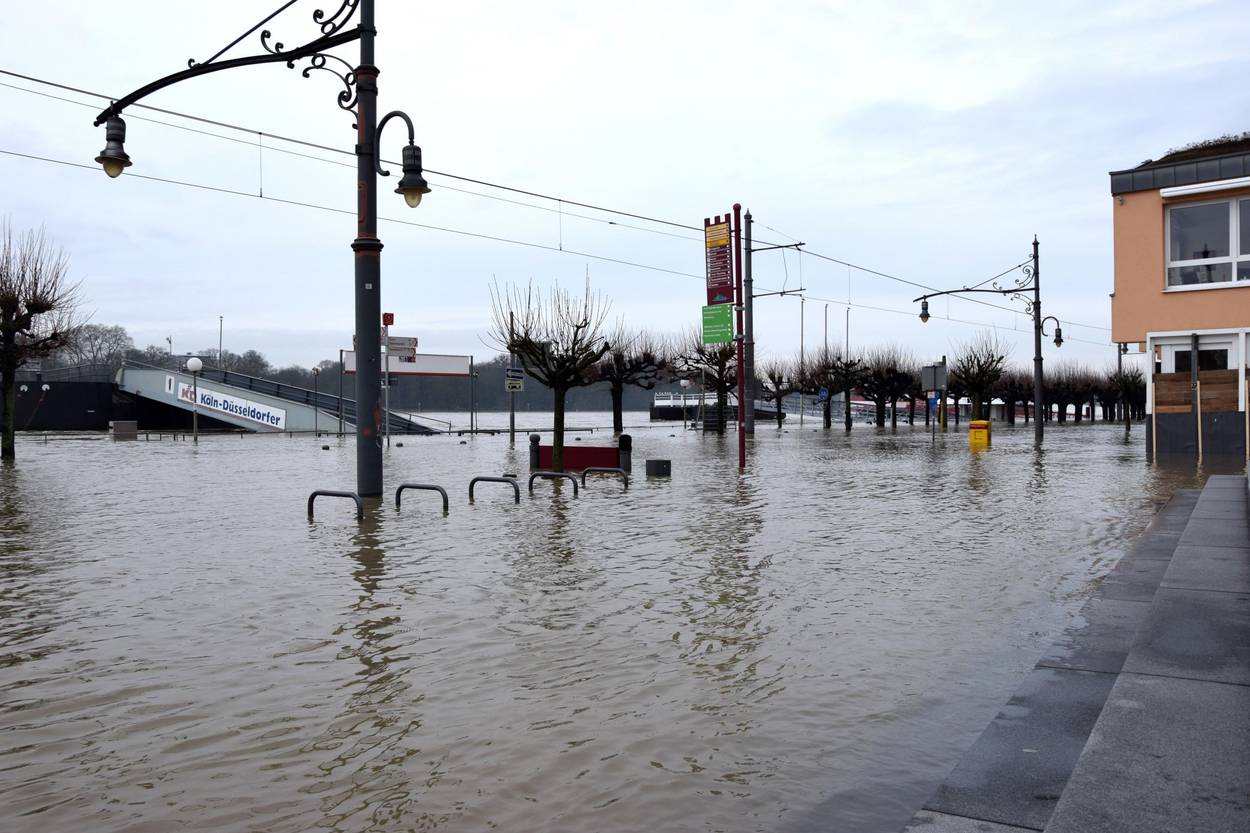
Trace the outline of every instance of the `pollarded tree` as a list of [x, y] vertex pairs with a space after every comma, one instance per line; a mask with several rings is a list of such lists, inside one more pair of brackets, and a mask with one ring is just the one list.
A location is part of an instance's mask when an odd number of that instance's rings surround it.
[[1144, 401], [1146, 387], [1144, 375], [1142, 369], [1136, 366], [1123, 368], [1109, 373], [1109, 383], [1116, 392], [1123, 405], [1124, 420], [1126, 433], [1130, 431], [1134, 406], [1139, 397]]
[[984, 330], [960, 346], [951, 367], [953, 372], [959, 376], [964, 385], [971, 403], [971, 419], [987, 419], [985, 407], [994, 388], [1004, 372], [1008, 348], [992, 331]]
[[79, 285], [68, 280], [68, 258], [62, 249], [48, 241], [42, 229], [16, 235], [7, 221], [0, 230], [0, 407], [0, 459], [15, 460], [16, 387], [15, 376], [18, 368], [23, 362], [40, 359], [69, 346], [76, 326], [75, 317], [79, 303]]
[[844, 355], [840, 350], [827, 350], [822, 348], [811, 362], [809, 368], [809, 374], [814, 380], [815, 392], [824, 387], [830, 395], [823, 403], [824, 428], [830, 428], [832, 423], [831, 401], [833, 394], [844, 393], [844, 418], [846, 430], [851, 430], [852, 420], [850, 401], [852, 390], [859, 386], [865, 374], [865, 368], [863, 360], [852, 355]]
[[1024, 420], [1027, 424], [1029, 417], [1029, 405], [1033, 392], [1033, 378], [1031, 374], [1017, 368], [1011, 368], [1004, 372], [995, 386], [992, 392], [1004, 400], [1006, 420], [1010, 425], [1015, 423], [1015, 406], [1017, 402], [1022, 403]]
[[801, 386], [796, 367], [789, 362], [782, 360], [772, 360], [762, 366], [764, 394], [764, 399], [775, 403], [776, 413], [776, 420], [778, 428], [782, 426], [784, 418], [783, 401], [785, 397], [800, 390]]
[[650, 391], [661, 379], [669, 363], [665, 350], [656, 339], [646, 332], [631, 332], [622, 325], [618, 326], [608, 338], [611, 347], [595, 367], [596, 379], [607, 383], [611, 394], [614, 433], [619, 435], [623, 430], [623, 394], [625, 386], [632, 385]]
[[573, 388], [592, 384], [595, 380], [594, 367], [611, 348], [602, 333], [609, 306], [601, 297], [592, 294], [588, 280], [580, 299], [556, 285], [546, 295], [531, 283], [523, 290], [514, 285], [505, 291], [492, 286], [492, 337], [504, 351], [516, 354], [527, 373], [553, 391], [553, 438], [552, 469], [563, 472], [565, 409], [567, 392]]
[[704, 380], [704, 388], [710, 386], [717, 395], [716, 417], [716, 433], [724, 433], [728, 393], [737, 387], [737, 364], [736, 345], [732, 342], [705, 344], [700, 331], [692, 327], [683, 338], [679, 349], [675, 351], [675, 369], [681, 378]]
[[892, 428], [897, 426], [897, 401], [905, 397], [913, 381], [912, 375], [905, 369], [913, 363], [899, 346], [891, 344], [876, 349], [867, 355], [865, 362], [866, 371], [861, 382], [861, 388], [866, 398], [873, 402], [876, 407], [876, 426], [885, 425], [886, 406], [890, 404]]

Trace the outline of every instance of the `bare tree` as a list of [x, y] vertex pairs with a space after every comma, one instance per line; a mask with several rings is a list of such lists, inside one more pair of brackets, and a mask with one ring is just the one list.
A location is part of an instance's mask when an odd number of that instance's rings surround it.
[[595, 381], [594, 367], [611, 348], [601, 332], [610, 306], [600, 296], [592, 294], [588, 280], [583, 294], [579, 299], [557, 285], [545, 294], [531, 283], [524, 289], [514, 286], [501, 290], [497, 285], [492, 288], [492, 338], [504, 351], [516, 354], [527, 373], [552, 390], [554, 415], [552, 469], [564, 471], [564, 433], [566, 396], [570, 389], [591, 384]]
[[823, 387], [829, 393], [823, 404], [824, 428], [829, 429], [832, 423], [832, 398], [834, 394], [844, 393], [844, 420], [846, 430], [851, 430], [852, 422], [850, 402], [852, 390], [861, 384], [865, 370], [863, 360], [852, 355], [845, 355], [839, 350], [822, 348], [808, 364], [807, 373], [811, 393], [818, 394]]
[[876, 411], [876, 424], [883, 427], [885, 420], [886, 404], [890, 405], [892, 428], [897, 426], [897, 401], [905, 397], [912, 383], [912, 377], [906, 368], [915, 363], [899, 346], [891, 344], [876, 349], [866, 356], [865, 363], [866, 368], [861, 385], [865, 397], [874, 403]]
[[646, 332], [630, 332], [621, 322], [607, 339], [611, 347], [595, 367], [596, 380], [607, 382], [611, 393], [614, 433], [619, 434], [623, 431], [623, 396], [625, 386], [632, 385], [647, 391], [653, 389], [660, 379], [668, 365], [667, 352], [655, 338]]
[[76, 327], [75, 318], [79, 303], [79, 284], [68, 281], [68, 258], [62, 249], [48, 241], [42, 229], [15, 234], [7, 221], [0, 231], [0, 396], [3, 406], [0, 420], [0, 459], [15, 460], [16, 370], [23, 362], [42, 358], [67, 346]]
[[968, 341], [959, 345], [957, 354], [951, 366], [952, 370], [963, 382], [971, 403], [971, 419], [983, 419], [987, 416], [985, 407], [991, 394], [1004, 372], [1008, 348], [996, 334], [985, 329]]
[[76, 364], [108, 365], [113, 366], [120, 365], [129, 351], [134, 349], [134, 344], [124, 327], [116, 325], [83, 324], [76, 328], [72, 334], [72, 340], [61, 352], [64, 359]]
[[704, 344], [700, 330], [691, 328], [685, 336], [675, 358], [676, 370], [684, 378], [705, 380], [717, 394], [716, 419], [717, 433], [724, 433], [728, 393], [737, 386], [737, 366], [736, 345], [732, 342]]
[[761, 370], [763, 374], [764, 399], [775, 403], [775, 416], [778, 428], [782, 426], [784, 418], [783, 401], [786, 396], [801, 389], [801, 384], [796, 366], [783, 360], [773, 360], [764, 364]]

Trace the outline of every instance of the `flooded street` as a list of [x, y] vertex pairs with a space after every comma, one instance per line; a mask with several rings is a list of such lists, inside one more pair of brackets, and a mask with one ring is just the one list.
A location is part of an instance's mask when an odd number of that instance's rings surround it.
[[[304, 515], [309, 491], [354, 484], [354, 440], [248, 436], [118, 443], [98, 437], [19, 440], [18, 465], [0, 478], [0, 824], [5, 831], [377, 831], [898, 830], [953, 765], [1171, 491], [1200, 484], [1206, 471], [1146, 465], [1141, 426], [1053, 425], [1036, 453], [1030, 427], [996, 427], [992, 451], [970, 455], [964, 430], [932, 438], [925, 428], [778, 431], [761, 422], [742, 479], [735, 474], [736, 437], [705, 437], [668, 424], [634, 430], [636, 478], [625, 492], [614, 479], [592, 480], [575, 500], [567, 484], [540, 483], [515, 506], [508, 486], [482, 483], [468, 505], [468, 478], [528, 470], [525, 437], [408, 437], [386, 454], [388, 497], [358, 525], [347, 501], [321, 499], [313, 524]], [[431, 493], [407, 492], [397, 512], [393, 488], [407, 479], [444, 485], [452, 498], [446, 518]], [[646, 457], [672, 458], [672, 480], [641, 477]], [[610, 424], [609, 415], [571, 414], [569, 424]], [[546, 415], [518, 415], [518, 427], [534, 427]], [[487, 414], [482, 425], [506, 425], [507, 414]], [[598, 430], [580, 443], [607, 442]]]

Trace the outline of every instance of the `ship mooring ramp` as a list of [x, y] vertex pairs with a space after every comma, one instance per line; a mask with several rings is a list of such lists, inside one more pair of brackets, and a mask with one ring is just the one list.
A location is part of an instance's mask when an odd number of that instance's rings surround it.
[[[194, 379], [190, 373], [127, 362], [118, 373], [117, 387], [134, 395], [190, 411], [195, 407], [203, 414], [245, 430], [260, 432], [292, 432], [333, 431], [337, 429], [341, 408], [345, 429], [355, 427], [355, 403], [331, 394], [228, 371], [207, 368]], [[390, 416], [390, 430], [395, 433], [433, 434], [436, 430], [393, 412]]]

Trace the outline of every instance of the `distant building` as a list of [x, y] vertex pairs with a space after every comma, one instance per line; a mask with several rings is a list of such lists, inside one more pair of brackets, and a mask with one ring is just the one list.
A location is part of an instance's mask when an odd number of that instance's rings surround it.
[[1113, 342], [1137, 344], [1148, 356], [1147, 445], [1161, 453], [1197, 453], [1200, 442], [1204, 454], [1246, 455], [1250, 424], [1247, 420], [1247, 360], [1250, 336], [1250, 133], [1204, 142], [1110, 175], [1114, 220], [1114, 292], [1112, 296]]

